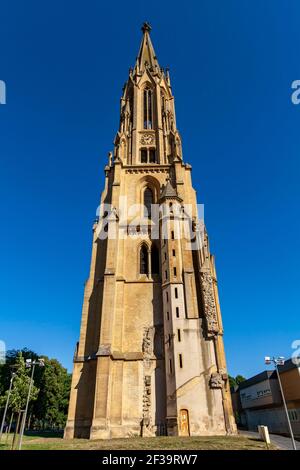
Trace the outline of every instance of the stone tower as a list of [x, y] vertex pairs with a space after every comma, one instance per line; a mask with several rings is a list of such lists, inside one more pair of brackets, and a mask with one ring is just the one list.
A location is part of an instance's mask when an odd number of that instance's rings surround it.
[[[160, 68], [150, 37], [150, 26], [146, 22], [142, 28], [143, 36], [135, 67], [129, 71], [129, 77], [123, 89], [120, 110], [120, 125], [114, 143], [114, 151], [105, 167], [105, 186], [102, 194], [100, 213], [93, 227], [93, 239], [90, 272], [85, 287], [80, 336], [75, 353], [70, 402], [65, 437], [101, 438], [124, 437], [135, 435], [209, 435], [235, 432], [235, 428], [223, 344], [223, 334], [214, 259], [210, 252], [205, 226], [199, 223], [195, 190], [191, 182], [191, 166], [183, 161], [181, 139], [176, 123], [174, 99], [168, 70]], [[187, 220], [188, 235], [183, 236], [182, 219]]]

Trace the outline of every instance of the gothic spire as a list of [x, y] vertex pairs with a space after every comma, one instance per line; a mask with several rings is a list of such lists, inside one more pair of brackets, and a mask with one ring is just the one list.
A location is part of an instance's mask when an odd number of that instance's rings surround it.
[[147, 66], [154, 71], [160, 71], [160, 69], [154, 49], [151, 40], [150, 35], [151, 27], [149, 23], [145, 22], [142, 27], [143, 36], [136, 63], [135, 67], [138, 73], [144, 71]]
[[160, 200], [169, 199], [176, 199], [180, 201], [182, 201], [182, 200], [178, 195], [177, 191], [173, 186], [171, 183], [169, 178], [168, 177], [166, 185], [162, 188]]

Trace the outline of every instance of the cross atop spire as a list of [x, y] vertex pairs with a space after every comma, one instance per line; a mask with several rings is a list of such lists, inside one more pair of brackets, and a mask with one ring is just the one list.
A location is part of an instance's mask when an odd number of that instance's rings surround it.
[[150, 32], [152, 28], [148, 22], [144, 22], [142, 26], [143, 37], [137, 59], [136, 64], [136, 69], [139, 73], [143, 72], [146, 67], [150, 68], [153, 72], [160, 71], [160, 69], [154, 49], [152, 43], [150, 36]]
[[151, 29], [152, 29], [150, 24], [148, 22], [144, 22], [141, 29], [144, 34], [145, 34], [145, 33], [147, 30], [150, 34]]

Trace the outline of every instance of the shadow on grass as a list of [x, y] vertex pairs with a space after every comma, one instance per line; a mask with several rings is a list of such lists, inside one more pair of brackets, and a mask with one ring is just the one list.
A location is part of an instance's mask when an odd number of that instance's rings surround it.
[[48, 430], [42, 431], [34, 431], [29, 430], [25, 431], [25, 436], [31, 437], [44, 438], [63, 438], [63, 431]]

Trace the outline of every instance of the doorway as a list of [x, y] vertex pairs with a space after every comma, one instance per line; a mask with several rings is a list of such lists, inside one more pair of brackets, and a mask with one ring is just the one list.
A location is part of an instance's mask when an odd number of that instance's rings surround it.
[[180, 410], [180, 436], [190, 436], [189, 423], [189, 418], [188, 411], [187, 409], [184, 409]]

